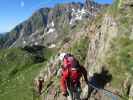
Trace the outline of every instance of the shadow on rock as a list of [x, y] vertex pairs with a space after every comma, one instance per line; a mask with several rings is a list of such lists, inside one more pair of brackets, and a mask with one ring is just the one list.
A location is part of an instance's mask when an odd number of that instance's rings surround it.
[[91, 77], [90, 82], [94, 87], [95, 85], [95, 87], [100, 89], [101, 87], [103, 89], [107, 83], [108, 83], [112, 80], [112, 76], [109, 72], [108, 70], [103, 67], [102, 68], [101, 73], [94, 73], [93, 77]]
[[[102, 67], [102, 69], [100, 73], [94, 73], [94, 75], [90, 78], [88, 86], [89, 87], [88, 92], [88, 97], [85, 99], [82, 100], [88, 100], [88, 98], [90, 98], [92, 94], [95, 95], [100, 91], [97, 90], [101, 89], [105, 89], [104, 88], [108, 82], [109, 83], [112, 79], [112, 76], [107, 69], [104, 68], [106, 67]], [[100, 100], [99, 98], [98, 100]]]

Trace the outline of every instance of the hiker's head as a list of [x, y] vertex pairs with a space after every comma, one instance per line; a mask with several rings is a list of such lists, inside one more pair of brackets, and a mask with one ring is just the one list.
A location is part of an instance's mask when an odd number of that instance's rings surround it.
[[62, 61], [63, 61], [64, 58], [69, 56], [73, 56], [74, 57], [72, 54], [68, 53], [59, 53], [59, 60]]
[[59, 60], [62, 61], [63, 61], [64, 57], [68, 54], [66, 53], [60, 53], [59, 56]]

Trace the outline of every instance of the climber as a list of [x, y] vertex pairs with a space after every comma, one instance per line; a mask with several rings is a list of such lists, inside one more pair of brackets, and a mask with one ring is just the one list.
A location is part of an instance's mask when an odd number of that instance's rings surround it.
[[40, 75], [38, 78], [38, 89], [39, 95], [41, 95], [43, 87], [44, 80]]
[[[86, 83], [88, 84], [87, 72], [85, 68], [79, 64], [79, 62], [77, 60], [73, 55], [64, 53], [61, 53], [59, 56], [60, 61], [62, 61], [61, 70], [62, 68], [61, 75], [60, 85], [63, 96], [64, 96], [71, 99], [72, 100], [80, 100], [81, 87], [80, 86], [80, 79], [83, 74]], [[75, 95], [73, 94], [74, 92], [75, 94]]]

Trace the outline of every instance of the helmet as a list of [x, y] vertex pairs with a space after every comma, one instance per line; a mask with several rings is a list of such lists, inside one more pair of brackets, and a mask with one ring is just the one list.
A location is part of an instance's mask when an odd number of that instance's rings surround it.
[[59, 56], [59, 60], [63, 60], [64, 58], [67, 54], [68, 53], [60, 53]]

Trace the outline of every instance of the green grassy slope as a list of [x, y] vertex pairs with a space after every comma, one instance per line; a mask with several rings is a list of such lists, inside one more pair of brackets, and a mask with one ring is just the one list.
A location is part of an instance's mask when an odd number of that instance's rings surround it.
[[114, 39], [111, 50], [111, 52], [108, 56], [106, 60], [107, 64], [108, 62], [109, 69], [114, 77], [113, 82], [112, 80], [113, 86], [114, 86], [118, 88], [119, 87], [120, 89], [121, 85], [117, 83], [121, 83], [128, 77], [128, 73], [131, 74], [133, 74], [133, 68], [132, 70], [133, 62], [133, 50], [132, 52], [133, 48], [133, 40], [129, 40], [129, 38], [125, 37], [124, 38], [120, 38]]
[[[38, 56], [37, 52], [31, 52], [26, 49], [16, 48], [10, 48], [12, 49], [0, 50], [0, 99], [3, 100], [9, 100], [7, 99], [14, 100], [32, 100], [33, 94], [33, 88], [32, 86], [34, 77], [38, 74], [41, 68], [42, 67], [44, 66], [46, 62], [49, 58], [53, 54], [52, 51], [45, 48], [42, 49], [43, 53], [42, 58], [44, 58], [44, 61], [36, 61], [36, 57], [38, 57]], [[34, 51], [33, 48], [32, 51]]]

